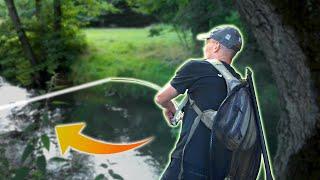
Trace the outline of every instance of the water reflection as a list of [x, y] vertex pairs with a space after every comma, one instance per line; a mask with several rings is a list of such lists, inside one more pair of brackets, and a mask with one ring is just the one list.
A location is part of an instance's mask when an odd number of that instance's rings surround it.
[[[1, 77], [0, 78], [0, 106], [5, 104], [12, 103], [19, 100], [24, 100], [28, 98], [29, 94], [25, 89], [14, 86], [8, 83]], [[12, 111], [17, 111], [21, 109], [23, 107], [18, 107], [20, 108], [11, 109], [0, 111], [0, 134], [2, 134], [11, 131], [21, 129], [21, 125], [23, 125], [23, 123], [19, 123], [16, 121], [11, 120], [13, 119], [8, 118]]]
[[[102, 156], [91, 156], [92, 161], [97, 162], [95, 166], [98, 174], [103, 173], [112, 174], [109, 169], [127, 179], [157, 179], [166, 163], [169, 151], [175, 140], [172, 135], [169, 128], [162, 118], [161, 112], [152, 101], [153, 97], [150, 97], [150, 102], [145, 102], [133, 101], [129, 99], [121, 100], [115, 96], [101, 96], [89, 90], [85, 90], [66, 97], [60, 97], [61, 100], [67, 101], [70, 107], [67, 112], [63, 123], [78, 122], [87, 122], [87, 126], [83, 133], [92, 137], [98, 138], [105, 141], [114, 142], [128, 142], [143, 139], [150, 136], [154, 136], [155, 140], [151, 143], [137, 150], [112, 155]], [[100, 165], [104, 163], [108, 165], [108, 168]], [[114, 164], [105, 163], [109, 161]]]
[[[169, 152], [173, 145], [175, 139], [167, 125], [162, 118], [161, 112], [152, 101], [153, 97], [150, 97], [150, 102], [133, 101], [130, 99], [120, 99], [115, 93], [106, 93], [106, 95], [102, 95], [91, 89], [87, 89], [71, 94], [61, 96], [51, 100], [50, 102], [64, 102], [62, 103], [49, 103], [47, 109], [42, 106], [37, 106], [29, 105], [23, 108], [21, 107], [11, 111], [4, 111], [0, 112], [0, 134], [22, 129], [37, 119], [43, 120], [42, 116], [47, 112], [50, 122], [45, 126], [41, 127], [38, 131], [33, 133], [29, 138], [43, 134], [47, 134], [51, 142], [51, 147], [49, 152], [45, 150], [43, 151], [47, 161], [47, 179], [92, 179], [98, 175], [102, 174], [109, 179], [139, 179], [144, 180], [157, 179], [165, 166]], [[86, 122], [87, 126], [83, 133], [94, 138], [114, 143], [129, 142], [139, 140], [153, 135], [156, 138], [151, 143], [139, 149], [117, 154], [92, 156], [81, 154], [73, 151], [58, 161], [56, 157], [60, 157], [54, 131], [54, 124], [69, 123], [72, 122]], [[24, 89], [10, 85], [0, 78], [0, 93], [1, 95], [0, 104], [4, 104], [28, 98], [31, 95]], [[15, 143], [11, 147], [7, 147], [7, 151], [13, 148], [21, 150], [10, 160], [18, 162], [28, 139], [20, 140], [15, 139]]]

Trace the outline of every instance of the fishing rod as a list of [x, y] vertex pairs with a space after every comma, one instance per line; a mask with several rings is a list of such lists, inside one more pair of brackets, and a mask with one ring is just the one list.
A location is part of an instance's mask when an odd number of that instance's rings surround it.
[[266, 143], [264, 132], [264, 130], [260, 116], [260, 114], [258, 106], [257, 98], [254, 87], [254, 82], [252, 77], [253, 75], [252, 71], [249, 68], [246, 69], [247, 77], [247, 81], [249, 85], [249, 89], [251, 96], [252, 104], [254, 107], [254, 114], [256, 123], [258, 130], [259, 133], [258, 133], [260, 140], [261, 149], [265, 167], [265, 174], [266, 180], [273, 180], [273, 174], [272, 176], [271, 166], [269, 158], [268, 149]]
[[159, 91], [161, 88], [160, 86], [151, 82], [139, 79], [134, 78], [118, 77], [109, 77], [107, 78], [106, 78], [90, 82], [79, 85], [49, 93], [38, 96], [25, 100], [18, 101], [16, 102], [3, 105], [0, 106], [0, 111], [3, 110], [10, 109], [12, 108], [26, 105], [30, 103], [43, 100], [69, 93], [92, 87], [111, 82], [120, 82], [138, 84], [144, 86], [146, 86], [155, 90]]

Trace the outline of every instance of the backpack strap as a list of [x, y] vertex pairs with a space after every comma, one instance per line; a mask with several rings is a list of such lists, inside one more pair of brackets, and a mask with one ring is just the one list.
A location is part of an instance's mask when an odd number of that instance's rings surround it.
[[201, 110], [196, 104], [194, 100], [193, 101], [189, 95], [189, 99], [190, 105], [198, 115], [199, 116], [201, 116], [203, 112]]
[[230, 73], [230, 71], [223, 65], [221, 61], [214, 59], [206, 59], [206, 61], [207, 61], [215, 67], [223, 77], [226, 81], [227, 86], [227, 90], [228, 94], [233, 88], [235, 86], [240, 83], [240, 81]]
[[[187, 146], [194, 134], [201, 120], [210, 130], [213, 122], [208, 122], [211, 120], [207, 118], [204, 118], [204, 112], [198, 107], [193, 99], [192, 100], [190, 96], [188, 96], [189, 102], [191, 104], [189, 104], [197, 114], [197, 117], [195, 118], [188, 135], [187, 138], [187, 140], [183, 148], [181, 162], [180, 167], [180, 171], [178, 179], [181, 180], [182, 178], [183, 170], [183, 166], [184, 156], [185, 150]], [[216, 111], [209, 109], [214, 112], [212, 113], [215, 115], [217, 111]]]
[[173, 118], [171, 120], [171, 124], [173, 125], [177, 125], [177, 124], [181, 119], [182, 121], [183, 116], [182, 115], [182, 110], [184, 106], [185, 106], [188, 101], [189, 97], [188, 93], [187, 92], [184, 98], [178, 106], [175, 113]]
[[200, 121], [203, 114], [203, 113], [195, 104], [194, 100], [191, 99], [190, 96], [188, 96], [189, 98], [190, 105], [195, 111], [198, 115], [194, 120], [194, 121], [188, 134], [187, 139], [182, 151], [182, 156], [180, 166], [180, 170], [178, 178], [180, 180], [182, 180], [183, 170], [184, 156], [185, 150], [192, 137], [196, 130], [198, 126]]
[[213, 122], [211, 117], [210, 119], [210, 116], [214, 117], [217, 113], [217, 111], [212, 109], [207, 109], [209, 110], [202, 111], [195, 102], [194, 99], [193, 101], [189, 95], [189, 99], [190, 105], [193, 109], [198, 115], [199, 116], [201, 116], [200, 119], [205, 125], [205, 126], [211, 130], [212, 130], [212, 128]]

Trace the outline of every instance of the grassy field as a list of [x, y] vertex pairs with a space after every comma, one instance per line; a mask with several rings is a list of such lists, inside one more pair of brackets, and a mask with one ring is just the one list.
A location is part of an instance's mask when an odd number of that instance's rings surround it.
[[[190, 57], [190, 51], [187, 50], [182, 46], [176, 33], [168, 30], [164, 31], [160, 36], [149, 37], [149, 28], [131, 29], [133, 28], [119, 29], [83, 29], [87, 39], [88, 47], [87, 52], [83, 54], [80, 58], [73, 63], [72, 68], [72, 78], [76, 84], [99, 79], [111, 76], [122, 77], [132, 77], [147, 80], [160, 85], [164, 85], [174, 74], [176, 67], [180, 65], [185, 60]], [[106, 85], [108, 89], [112, 89], [123, 95], [133, 96], [137, 98], [143, 97], [151, 91], [135, 85], [113, 83]]]

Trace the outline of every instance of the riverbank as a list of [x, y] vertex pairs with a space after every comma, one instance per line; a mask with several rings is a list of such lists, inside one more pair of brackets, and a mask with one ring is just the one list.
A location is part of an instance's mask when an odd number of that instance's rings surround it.
[[[161, 32], [159, 36], [149, 36], [150, 27], [146, 28], [127, 28], [99, 29], [95, 28], [83, 29], [87, 41], [88, 47], [87, 51], [77, 60], [71, 66], [72, 71], [70, 79], [72, 79], [74, 84], [78, 84], [112, 76], [117, 77], [131, 77], [146, 80], [162, 86], [173, 76], [176, 68], [184, 61], [190, 57], [190, 52], [182, 46], [177, 34], [168, 27]], [[139, 98], [144, 98], [154, 93], [154, 91], [140, 86], [129, 84], [110, 83], [96, 88], [99, 92], [107, 90], [118, 94], [122, 97]]]

